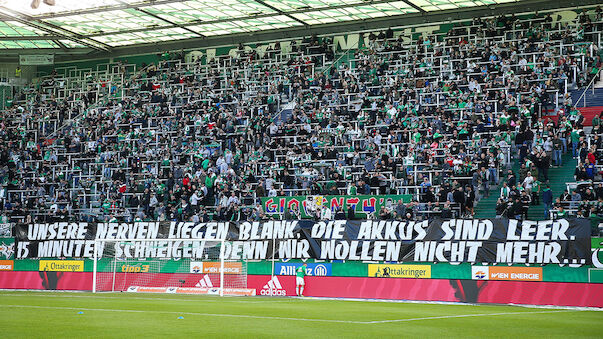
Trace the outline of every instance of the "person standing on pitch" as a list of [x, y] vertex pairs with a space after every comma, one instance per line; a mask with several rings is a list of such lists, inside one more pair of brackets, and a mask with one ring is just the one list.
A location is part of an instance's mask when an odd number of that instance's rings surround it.
[[307, 265], [305, 262], [303, 265], [297, 268], [296, 273], [296, 290], [297, 296], [303, 296], [303, 292], [305, 285], [305, 277], [307, 274]]

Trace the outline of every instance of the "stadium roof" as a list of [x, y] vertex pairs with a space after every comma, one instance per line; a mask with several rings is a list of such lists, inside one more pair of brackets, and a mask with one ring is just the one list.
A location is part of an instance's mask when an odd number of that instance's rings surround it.
[[56, 0], [56, 6], [49, 6], [43, 3], [36, 9], [31, 9], [29, 0], [0, 0], [0, 49], [66, 49], [87, 47], [99, 50], [107, 50], [120, 46], [161, 42], [273, 30], [305, 27], [324, 24], [345, 22], [395, 16], [414, 13], [423, 13], [517, 2], [521, 0], [143, 0]]
[[579, 8], [600, 4], [600, 0], [55, 0], [56, 6], [49, 6], [43, 3], [36, 9], [32, 9], [30, 0], [0, 0], [0, 62], [12, 62], [22, 54], [55, 54], [55, 61], [66, 62], [88, 58], [101, 58], [156, 53], [167, 50], [185, 50], [221, 46], [230, 46], [242, 43], [284, 40], [314, 34], [323, 35], [380, 30], [390, 27], [399, 27], [466, 20], [472, 18], [514, 13], [528, 13], [536, 11], [551, 11], [562, 8]]

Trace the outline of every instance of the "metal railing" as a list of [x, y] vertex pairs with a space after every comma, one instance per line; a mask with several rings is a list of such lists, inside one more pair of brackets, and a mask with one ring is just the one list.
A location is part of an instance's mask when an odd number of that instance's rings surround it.
[[584, 106], [582, 107], [586, 107], [586, 94], [589, 88], [592, 86], [592, 92], [594, 95], [595, 88], [594, 86], [595, 80], [598, 80], [601, 73], [601, 69], [599, 69], [597, 73], [589, 83], [584, 90], [579, 98], [574, 105], [574, 108], [576, 108], [578, 104], [582, 99], [584, 103]]

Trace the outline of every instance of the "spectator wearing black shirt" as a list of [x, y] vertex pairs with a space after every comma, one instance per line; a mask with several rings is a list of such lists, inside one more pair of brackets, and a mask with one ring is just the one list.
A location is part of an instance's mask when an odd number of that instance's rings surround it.
[[467, 185], [465, 196], [465, 204], [468, 216], [473, 217], [474, 215], [474, 210], [475, 194], [471, 187]]
[[463, 213], [465, 212], [466, 204], [466, 198], [462, 187], [458, 187], [453, 193], [453, 198], [454, 202], [459, 204], [461, 208], [461, 213]]
[[529, 207], [531, 203], [531, 198], [529, 193], [525, 190], [523, 190], [520, 196], [520, 198], [522, 210], [521, 210], [524, 220], [528, 220], [528, 213]]

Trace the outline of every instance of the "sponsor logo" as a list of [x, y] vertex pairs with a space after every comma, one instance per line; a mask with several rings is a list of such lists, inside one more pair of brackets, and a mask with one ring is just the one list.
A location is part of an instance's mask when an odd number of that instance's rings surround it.
[[127, 264], [121, 266], [121, 272], [130, 273], [148, 273], [149, 271], [150, 265], [146, 264], [139, 264], [131, 265]]
[[[189, 294], [198, 294], [219, 295], [220, 291], [220, 288], [204, 288], [182, 287], [149, 287], [135, 286], [131, 286], [127, 288], [127, 292], [150, 293], [166, 293]], [[252, 296], [256, 294], [254, 289], [238, 288], [224, 288], [224, 295]]]
[[[224, 274], [241, 274], [243, 270], [242, 269], [242, 264], [239, 262], [224, 262]], [[220, 273], [221, 263], [219, 262], [203, 262], [202, 265], [204, 274], [215, 274]]]
[[[177, 288], [177, 293], [197, 294], [215, 294], [210, 292], [213, 290], [215, 289], [204, 288], [194, 287], [185, 288], [187, 287], [180, 287], [182, 288]], [[217, 289], [216, 289], [216, 290], [220, 291]]]
[[318, 276], [326, 276], [331, 274], [327, 271], [329, 271], [326, 266], [325, 264], [317, 264], [313, 269], [313, 274], [311, 275]]
[[542, 281], [542, 274], [543, 270], [542, 267], [507, 267], [489, 266], [489, 280], [505, 280], [528, 281]]
[[12, 271], [14, 268], [14, 261], [12, 260], [0, 260], [0, 271]]
[[[190, 273], [201, 274], [220, 274], [221, 263], [219, 262], [190, 262]], [[224, 274], [242, 274], [243, 270], [241, 262], [224, 262]]]
[[203, 263], [201, 262], [190, 262], [190, 273], [202, 273], [203, 267]]
[[532, 281], [542, 281], [543, 270], [542, 267], [510, 267], [488, 266], [472, 266], [472, 280], [497, 280]]
[[[603, 268], [603, 237], [592, 237], [591, 240], [592, 255], [591, 257], [592, 261], [592, 265], [596, 268]], [[599, 223], [599, 229], [603, 229], [603, 223]]]
[[128, 288], [128, 291], [130, 291], [130, 288], [134, 287], [136, 289], [130, 292], [147, 293], [167, 293], [167, 287], [152, 287], [136, 286], [132, 286]]
[[0, 257], [3, 257], [3, 259], [12, 259], [12, 258], [14, 254], [14, 248], [15, 244], [13, 239], [2, 239], [0, 242]]
[[368, 276], [371, 277], [403, 278], [431, 278], [431, 265], [412, 265], [390, 264], [368, 264]]
[[200, 279], [198, 283], [195, 286], [195, 287], [200, 288], [209, 288], [213, 287], [213, 285], [210, 279], [209, 275], [205, 274], [202, 279]]
[[208, 290], [207, 294], [218, 295], [220, 291], [220, 289], [218, 288], [212, 288]]
[[262, 290], [260, 290], [260, 295], [273, 296], [286, 296], [286, 291], [282, 286], [277, 276], [273, 276], [268, 282], [268, 283], [263, 286]]
[[599, 248], [595, 249], [592, 249], [592, 265], [597, 268], [603, 268], [603, 249]]
[[39, 260], [39, 271], [46, 271], [67, 272], [84, 272], [84, 260]]
[[475, 280], [488, 280], [489, 276], [489, 267], [487, 266], [472, 266], [472, 279]]
[[[318, 264], [314, 263], [308, 263], [307, 268], [307, 276], [331, 276], [332, 267], [330, 263], [322, 263]], [[278, 275], [296, 275], [296, 269], [304, 264], [298, 263], [275, 263], [275, 273]]]

